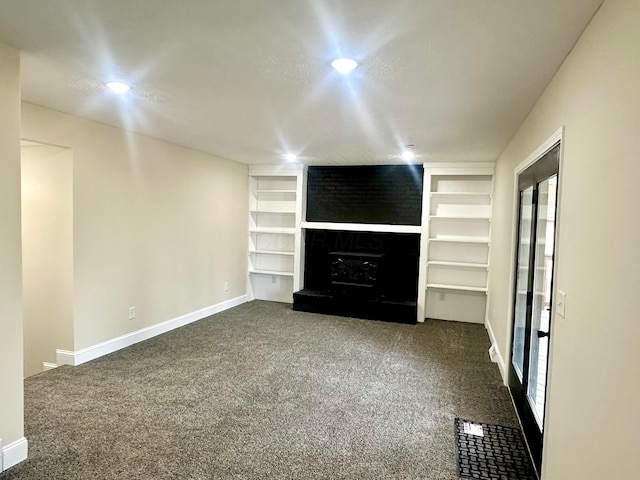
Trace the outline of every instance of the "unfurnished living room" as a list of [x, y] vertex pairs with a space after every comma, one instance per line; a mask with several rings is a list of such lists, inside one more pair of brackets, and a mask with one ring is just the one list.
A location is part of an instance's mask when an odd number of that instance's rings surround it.
[[129, 0], [1, 0], [0, 11], [0, 479], [497, 479], [590, 480], [636, 478], [640, 423], [640, 327], [635, 300], [640, 290], [640, 221], [637, 196], [640, 167], [640, 0], [279, 0], [188, 0], [181, 2]]

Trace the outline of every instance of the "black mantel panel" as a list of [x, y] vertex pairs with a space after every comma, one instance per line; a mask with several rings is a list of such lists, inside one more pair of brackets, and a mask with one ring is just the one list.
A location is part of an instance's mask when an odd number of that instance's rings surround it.
[[421, 165], [388, 165], [386, 166], [365, 166], [309, 167], [307, 181], [307, 200], [306, 221], [313, 222], [352, 223], [402, 225], [412, 225], [417, 226], [421, 224], [423, 179], [423, 170]]

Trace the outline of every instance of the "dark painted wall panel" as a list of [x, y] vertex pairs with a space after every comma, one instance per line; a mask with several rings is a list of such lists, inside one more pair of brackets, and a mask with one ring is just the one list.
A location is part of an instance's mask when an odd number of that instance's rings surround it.
[[395, 165], [393, 166], [362, 166], [308, 167], [307, 200], [307, 221], [316, 222], [351, 223], [405, 225], [421, 225], [423, 170], [421, 165]]

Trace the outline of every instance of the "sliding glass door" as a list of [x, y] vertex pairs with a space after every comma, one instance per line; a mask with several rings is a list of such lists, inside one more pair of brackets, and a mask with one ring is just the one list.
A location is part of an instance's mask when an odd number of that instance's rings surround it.
[[536, 468], [540, 471], [545, 409], [549, 344], [551, 329], [553, 275], [558, 175], [560, 145], [558, 143], [532, 165], [518, 176], [519, 192], [518, 246], [516, 256], [516, 262], [512, 343], [512, 356], [510, 364], [509, 385]]

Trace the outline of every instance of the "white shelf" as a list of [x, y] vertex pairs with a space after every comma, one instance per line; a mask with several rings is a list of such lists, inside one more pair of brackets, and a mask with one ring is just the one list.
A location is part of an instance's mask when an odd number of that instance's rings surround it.
[[295, 215], [295, 211], [274, 210], [264, 210], [260, 209], [262, 210], [250, 210], [249, 212], [252, 214], [286, 214]]
[[293, 277], [293, 272], [289, 272], [277, 271], [268, 270], [250, 269], [249, 272], [250, 274], [265, 275], [271, 275], [289, 277]]
[[467, 236], [469, 237], [461, 236], [440, 236], [442, 237], [429, 238], [429, 242], [434, 242], [457, 243], [463, 243], [484, 244], [489, 245], [489, 238], [485, 237], [475, 237]]
[[273, 228], [259, 227], [255, 228], [249, 230], [249, 233], [268, 234], [274, 234], [295, 235], [295, 228]]
[[464, 291], [477, 292], [486, 293], [488, 288], [484, 287], [478, 287], [458, 285], [438, 284], [427, 284], [427, 288], [442, 289], [451, 290]]
[[431, 220], [463, 220], [468, 221], [466, 220], [477, 221], [491, 221], [491, 217], [465, 216], [449, 216], [437, 215], [433, 215], [428, 218]]
[[302, 222], [301, 227], [305, 229], [339, 230], [348, 231], [382, 232], [395, 233], [421, 233], [422, 226], [400, 225], [372, 224], [335, 223], [315, 222]]
[[290, 256], [294, 256], [294, 252], [290, 251], [283, 251], [261, 250], [251, 250], [248, 252], [254, 254], [271, 255]]
[[252, 194], [275, 193], [286, 193], [295, 194], [297, 190], [285, 189], [256, 189], [251, 191]]
[[428, 261], [428, 265], [439, 266], [452, 267], [467, 268], [488, 269], [489, 264], [483, 264], [471, 263], [461, 262], [439, 261]]
[[491, 198], [491, 193], [479, 192], [431, 192], [431, 198], [442, 197], [466, 196], [469, 197], [478, 197]]

